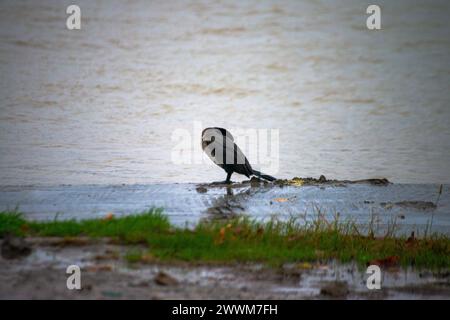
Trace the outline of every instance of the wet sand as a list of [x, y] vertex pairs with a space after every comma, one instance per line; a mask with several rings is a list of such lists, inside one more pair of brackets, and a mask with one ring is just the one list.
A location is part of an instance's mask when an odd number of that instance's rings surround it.
[[[368, 290], [366, 286], [367, 275], [354, 265], [331, 262], [319, 264], [302, 263], [282, 266], [282, 268], [270, 269], [257, 264], [244, 264], [210, 265], [179, 263], [167, 264], [150, 260], [146, 263], [129, 264], [122, 258], [130, 248], [110, 243], [105, 240], [92, 241], [84, 240], [70, 243], [65, 239], [28, 238], [27, 242], [32, 245], [32, 253], [25, 257], [8, 260], [0, 257], [0, 299], [401, 299], [450, 299], [450, 280], [448, 271], [434, 272], [420, 270], [390, 268], [382, 271], [381, 290]], [[81, 290], [68, 290], [66, 286], [66, 267], [76, 263], [81, 269]]]

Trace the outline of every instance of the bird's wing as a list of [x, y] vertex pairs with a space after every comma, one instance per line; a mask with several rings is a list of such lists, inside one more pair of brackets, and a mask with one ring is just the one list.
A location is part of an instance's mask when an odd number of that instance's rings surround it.
[[224, 150], [226, 157], [226, 164], [231, 164], [235, 165], [240, 164], [245, 164], [245, 156], [239, 147], [234, 142], [234, 141], [228, 138], [224, 138], [225, 146], [225, 152]]
[[[237, 144], [230, 140], [226, 140], [226, 155], [230, 155], [227, 157], [232, 161], [231, 165], [233, 165], [233, 171], [244, 175], [249, 176], [253, 174], [253, 171], [251, 166], [248, 160]], [[230, 156], [233, 155], [233, 157]]]
[[[222, 128], [206, 128], [202, 134], [202, 146], [205, 152], [212, 161], [217, 165], [225, 169], [225, 167], [231, 168], [235, 172], [249, 176], [253, 174], [253, 171], [250, 164], [242, 151], [234, 142], [234, 138], [229, 132]], [[211, 137], [214, 137], [214, 141], [210, 143], [203, 143], [211, 141]]]
[[220, 136], [215, 139], [222, 139], [222, 141], [218, 140], [214, 141], [213, 143], [215, 147], [214, 151], [207, 155], [217, 164], [222, 167], [225, 165], [234, 164], [236, 163], [235, 156], [234, 157], [235, 151], [235, 147], [242, 156], [243, 154], [237, 146], [232, 139], [227, 136]]

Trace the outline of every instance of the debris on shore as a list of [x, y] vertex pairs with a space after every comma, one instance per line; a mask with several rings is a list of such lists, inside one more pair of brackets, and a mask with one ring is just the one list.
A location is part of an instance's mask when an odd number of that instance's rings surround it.
[[5, 259], [16, 259], [25, 257], [29, 255], [32, 250], [30, 245], [25, 239], [8, 234], [4, 238], [0, 248], [1, 252], [1, 256]]
[[303, 186], [320, 185], [326, 185], [343, 186], [347, 184], [367, 184], [377, 186], [385, 186], [392, 183], [386, 178], [376, 178], [357, 180], [344, 180], [328, 179], [322, 174], [319, 178], [307, 177], [304, 178], [300, 177], [294, 177], [291, 179], [278, 179], [273, 182], [269, 182], [265, 180], [254, 177], [248, 180], [245, 180], [241, 182], [229, 183], [220, 182], [206, 183], [199, 184], [195, 190], [199, 193], [206, 193], [209, 188], [239, 188], [249, 186], [254, 187], [269, 186], [273, 185], [282, 187], [285, 186], [295, 186], [299, 187]]
[[394, 202], [396, 203], [388, 202], [381, 202], [380, 205], [386, 209], [390, 209], [395, 206], [408, 209], [424, 210], [434, 210], [438, 207], [437, 206], [436, 204], [430, 201], [402, 201], [398, 202]]
[[173, 286], [178, 284], [178, 280], [172, 276], [163, 271], [161, 271], [155, 276], [154, 281], [155, 283], [162, 286]]
[[321, 288], [320, 293], [321, 295], [331, 297], [329, 298], [341, 299], [345, 298], [349, 293], [349, 290], [347, 282], [341, 281], [335, 281], [328, 283], [323, 287]]

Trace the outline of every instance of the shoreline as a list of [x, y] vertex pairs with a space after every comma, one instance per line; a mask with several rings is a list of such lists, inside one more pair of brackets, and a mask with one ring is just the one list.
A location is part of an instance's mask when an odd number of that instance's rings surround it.
[[204, 219], [226, 218], [237, 215], [245, 215], [255, 219], [267, 220], [274, 217], [285, 221], [292, 216], [314, 216], [318, 210], [330, 217], [339, 212], [343, 218], [355, 219], [362, 224], [376, 217], [385, 225], [391, 220], [396, 219], [400, 228], [399, 233], [406, 235], [413, 231], [420, 234], [432, 220], [434, 232], [450, 235], [450, 185], [444, 185], [442, 193], [439, 197], [439, 185], [427, 184], [401, 184], [389, 183], [382, 179], [374, 179], [353, 182], [304, 178], [295, 178], [290, 180], [279, 180], [274, 184], [261, 183], [257, 180], [236, 183], [229, 185], [206, 183], [196, 184], [104, 185], [70, 185], [41, 187], [35, 186], [0, 186], [0, 211], [8, 211], [19, 209], [28, 219], [39, 220], [57, 220], [98, 218], [110, 213], [119, 216], [145, 211], [155, 207], [164, 209], [172, 224], [180, 226], [188, 225], [194, 226]]

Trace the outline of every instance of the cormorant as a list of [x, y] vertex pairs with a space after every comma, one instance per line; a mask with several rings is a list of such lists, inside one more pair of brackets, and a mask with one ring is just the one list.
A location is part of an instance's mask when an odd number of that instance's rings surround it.
[[276, 178], [262, 173], [253, 169], [245, 156], [238, 146], [234, 143], [234, 139], [230, 132], [223, 128], [215, 127], [210, 127], [202, 130], [202, 149], [211, 159], [215, 163], [226, 171], [227, 175], [225, 183], [230, 183], [231, 176], [234, 172], [247, 176], [249, 179], [251, 175], [270, 181], [275, 181]]

